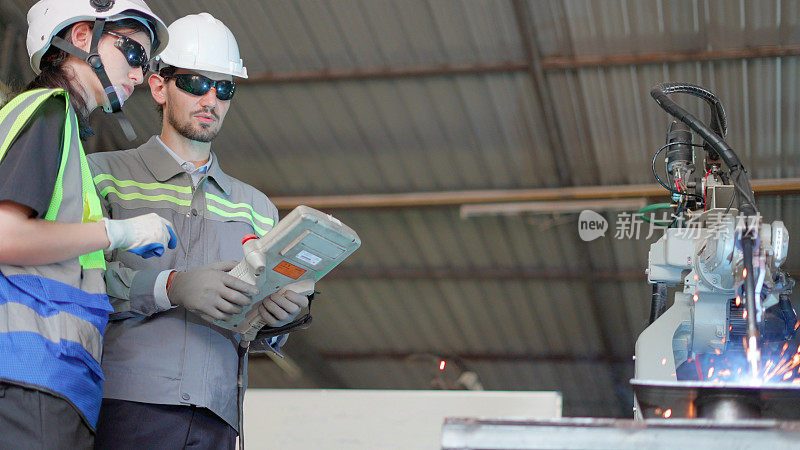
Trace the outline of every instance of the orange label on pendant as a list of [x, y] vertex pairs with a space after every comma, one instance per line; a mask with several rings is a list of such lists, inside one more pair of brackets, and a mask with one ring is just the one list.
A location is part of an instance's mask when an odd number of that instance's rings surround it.
[[292, 264], [286, 261], [282, 261], [272, 270], [293, 279], [297, 279], [304, 274], [306, 270], [302, 268]]

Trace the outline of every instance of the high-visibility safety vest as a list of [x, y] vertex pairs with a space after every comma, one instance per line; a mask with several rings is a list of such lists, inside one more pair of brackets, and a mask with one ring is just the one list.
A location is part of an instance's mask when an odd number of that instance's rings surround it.
[[[66, 399], [73, 404], [92, 428], [96, 425], [102, 397], [103, 378], [100, 365], [104, 332], [111, 309], [102, 276], [106, 262], [101, 250], [71, 260], [40, 266], [18, 266], [0, 265], [0, 379], [42, 390]], [[60, 163], [52, 198], [44, 219], [59, 222], [97, 222], [103, 215], [80, 139], [77, 117], [69, 101], [68, 94], [63, 89], [37, 89], [20, 94], [0, 110], [0, 160], [43, 103], [52, 97], [63, 96], [66, 104]], [[34, 174], [31, 183], [37, 182]]]

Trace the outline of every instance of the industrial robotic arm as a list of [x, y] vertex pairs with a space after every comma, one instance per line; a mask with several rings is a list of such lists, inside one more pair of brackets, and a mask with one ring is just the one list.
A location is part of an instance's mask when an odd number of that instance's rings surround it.
[[[721, 103], [713, 93], [695, 85], [671, 83], [654, 86], [651, 94], [658, 104], [676, 119], [670, 126], [666, 144], [654, 158], [654, 175], [672, 193], [675, 210], [674, 218], [662, 237], [650, 247], [647, 275], [653, 286], [653, 300], [650, 324], [636, 342], [635, 375], [636, 380], [672, 381], [688, 379], [732, 381], [738, 378], [766, 381], [764, 375], [769, 369], [761, 365], [761, 349], [764, 344], [787, 341], [793, 337], [797, 328], [796, 316], [789, 299], [794, 282], [780, 269], [788, 253], [788, 231], [780, 220], [765, 224], [757, 210], [747, 172], [736, 155], [724, 140], [726, 129], [726, 117]], [[673, 93], [686, 93], [702, 98], [711, 107], [711, 123], [707, 126], [667, 97]], [[740, 367], [730, 364], [715, 374], [695, 362], [705, 356], [742, 361]], [[667, 184], [655, 172], [655, 161], [662, 150], [666, 150]], [[668, 286], [677, 286], [673, 305], [664, 312]], [[702, 138], [702, 146], [692, 143], [693, 131]], [[695, 157], [695, 147], [704, 147], [705, 153], [702, 158]], [[693, 364], [689, 371], [682, 370], [689, 364]]]

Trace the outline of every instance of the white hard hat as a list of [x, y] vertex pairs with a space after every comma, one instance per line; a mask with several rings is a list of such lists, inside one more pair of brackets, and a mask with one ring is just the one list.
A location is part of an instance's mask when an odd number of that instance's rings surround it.
[[158, 58], [154, 60], [158, 67], [173, 66], [180, 68], [225, 74], [247, 79], [247, 71], [243, 64], [235, 37], [228, 27], [208, 13], [201, 13], [183, 17], [172, 23], [168, 28], [171, 37], [170, 42]]
[[168, 30], [163, 21], [157, 17], [143, 0], [40, 0], [30, 8], [27, 18], [28, 23], [27, 48], [32, 68], [38, 75], [41, 71], [40, 66], [41, 58], [50, 47], [52, 38], [62, 30], [73, 24], [84, 21], [92, 21], [96, 19], [106, 19], [110, 22], [126, 19], [133, 19], [141, 22], [150, 30], [152, 42], [158, 39], [158, 47], [152, 50], [151, 57], [160, 53], [166, 46], [168, 42]]

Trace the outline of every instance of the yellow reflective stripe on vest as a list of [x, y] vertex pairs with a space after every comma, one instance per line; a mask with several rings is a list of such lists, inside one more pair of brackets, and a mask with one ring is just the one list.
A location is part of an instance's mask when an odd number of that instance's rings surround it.
[[0, 333], [21, 332], [30, 332], [41, 336], [57, 344], [64, 340], [79, 343], [99, 364], [102, 353], [102, 336], [95, 326], [89, 322], [74, 315], [62, 311], [52, 316], [44, 317], [28, 306], [12, 302], [0, 305], [0, 317], [5, 317], [9, 319], [0, 321]]
[[[102, 209], [99, 197], [96, 191], [87, 159], [80, 140], [78, 142], [83, 203], [83, 208], [82, 223], [91, 223], [96, 222], [102, 219]], [[85, 269], [101, 269], [105, 270], [106, 266], [105, 256], [102, 250], [79, 256], [79, 263]], [[67, 121], [70, 125], [70, 134], [71, 132], [72, 122], [77, 120], [68, 116]]]
[[[99, 197], [96, 191], [93, 181], [87, 158], [84, 152], [80, 151], [79, 155], [80, 159], [80, 165], [82, 185], [85, 193], [84, 198], [84, 211], [83, 222], [96, 222], [102, 220], [102, 210]], [[91, 196], [86, 191], [91, 189]]]
[[[6, 135], [0, 148], [0, 159], [1, 161], [5, 153], [19, 133], [27, 123], [42, 101], [46, 100], [50, 96], [45, 96], [40, 100], [30, 105], [17, 116], [8, 134]], [[33, 95], [39, 94], [45, 91], [45, 89], [38, 89], [25, 92], [16, 97], [2, 108], [3, 113], [0, 117], [0, 120], [5, 120], [7, 114]]]
[[[56, 182], [50, 204], [44, 220], [55, 221], [61, 206], [63, 198], [63, 179], [70, 153], [70, 149], [72, 145], [72, 124], [69, 115], [69, 104], [68, 95], [64, 93], [66, 101], [64, 132], [64, 139], [62, 139], [62, 149], [60, 165], [57, 175]], [[51, 95], [43, 96], [43, 101], [50, 97]], [[84, 217], [85, 215], [86, 205], [84, 205]]]
[[[37, 89], [21, 93], [1, 109], [0, 121], [6, 120], [8, 115], [24, 102], [35, 96], [39, 96], [21, 111], [17, 112], [10, 130], [3, 139], [3, 143], [0, 147], [0, 160], [7, 150], [43, 102], [54, 96], [64, 96], [66, 105], [64, 130], [62, 139], [61, 160], [59, 170], [48, 210], [45, 216], [46, 220], [55, 221], [62, 205], [64, 189], [63, 182], [72, 146], [75, 145], [79, 157], [81, 176], [81, 192], [83, 201], [82, 222], [97, 222], [102, 216], [102, 211], [99, 199], [95, 190], [82, 145], [78, 137], [77, 126], [77, 120], [71, 108], [68, 93], [62, 89]], [[83, 269], [105, 269], [105, 261], [102, 250], [88, 254], [80, 256], [79, 261]]]
[[147, 183], [143, 183], [132, 180], [119, 180], [109, 174], [98, 174], [93, 179], [95, 184], [99, 184], [103, 181], [110, 181], [118, 187], [137, 187], [146, 190], [164, 189], [171, 190], [182, 193], [191, 194], [193, 190], [187, 186], [179, 186], [155, 182]]

